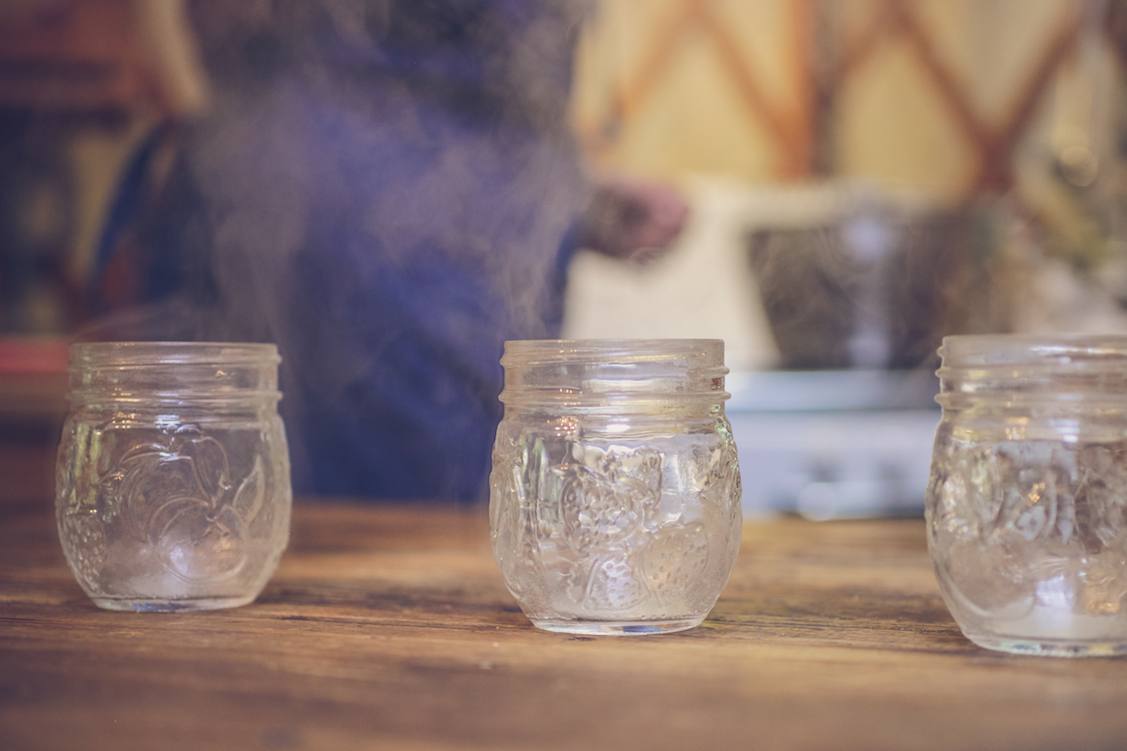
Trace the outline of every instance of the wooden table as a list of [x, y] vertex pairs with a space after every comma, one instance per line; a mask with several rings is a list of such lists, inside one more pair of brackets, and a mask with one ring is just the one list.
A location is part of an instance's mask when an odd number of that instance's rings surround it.
[[711, 618], [697, 630], [673, 636], [592, 639], [540, 633], [531, 628], [504, 590], [488, 552], [483, 510], [460, 512], [302, 503], [296, 515], [293, 541], [279, 572], [257, 603], [239, 610], [191, 615], [134, 615], [98, 611], [86, 600], [63, 566], [47, 509], [0, 510], [0, 749], [280, 749], [371, 748], [418, 749], [701, 749], [1117, 749], [1127, 748], [1127, 662], [1106, 659], [1081, 661], [1012, 657], [981, 651], [962, 639], [936, 592], [918, 521], [814, 524], [791, 520], [748, 523], [739, 567]]

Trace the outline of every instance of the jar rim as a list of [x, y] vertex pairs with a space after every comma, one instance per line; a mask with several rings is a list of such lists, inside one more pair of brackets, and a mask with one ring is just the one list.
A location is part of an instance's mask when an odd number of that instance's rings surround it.
[[245, 407], [279, 400], [281, 395], [277, 388], [278, 355], [276, 345], [266, 343], [151, 341], [75, 342], [70, 349], [70, 400], [73, 405], [128, 405], [132, 408], [175, 406], [191, 406], [204, 410]]
[[276, 345], [271, 343], [204, 341], [101, 341], [97, 342], [77, 342], [70, 345], [71, 366], [84, 367], [134, 365], [138, 366], [151, 365], [199, 364], [211, 363], [234, 364], [278, 364], [281, 360]]
[[504, 359], [510, 357], [527, 358], [535, 356], [536, 360], [565, 360], [587, 356], [609, 358], [615, 357], [709, 355], [715, 355], [723, 362], [725, 340], [708, 338], [585, 338], [581, 339], [524, 339], [506, 340], [504, 344]]
[[1078, 411], [1122, 408], [1127, 402], [1127, 336], [1112, 334], [1058, 334], [1044, 335], [1023, 334], [1017, 335], [946, 336], [939, 350], [943, 363], [936, 373], [940, 380], [940, 392], [935, 400], [946, 410], [959, 410], [970, 407], [999, 408], [1023, 411], [1052, 409]]
[[1041, 335], [1033, 334], [953, 335], [944, 337], [939, 352], [945, 368], [977, 368], [1052, 365], [1061, 366], [1088, 364], [1115, 364], [1121, 366], [1127, 364], [1127, 335], [1066, 333]]
[[729, 398], [722, 385], [728, 370], [724, 364], [724, 341], [719, 339], [593, 339], [507, 340], [501, 363], [505, 369], [505, 385], [499, 399], [508, 406], [577, 409], [643, 411], [663, 404], [712, 405]]

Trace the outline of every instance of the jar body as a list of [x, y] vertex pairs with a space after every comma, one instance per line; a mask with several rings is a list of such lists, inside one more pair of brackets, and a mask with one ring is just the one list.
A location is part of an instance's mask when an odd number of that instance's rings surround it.
[[225, 393], [217, 400], [198, 390], [153, 393], [144, 387], [127, 397], [87, 388], [75, 403], [65, 424], [58, 454], [56, 504], [58, 531], [66, 558], [79, 584], [97, 605], [106, 609], [146, 611], [199, 610], [238, 606], [253, 601], [274, 571], [288, 540], [291, 505], [288, 453], [284, 427], [272, 400], [256, 394]]
[[711, 610], [726, 583], [738, 553], [741, 532], [740, 479], [736, 449], [729, 424], [719, 404], [671, 412], [671, 405], [655, 398], [646, 410], [625, 406], [613, 413], [602, 412], [596, 402], [577, 409], [508, 406], [494, 445], [490, 512], [493, 550], [508, 588], [532, 623], [547, 630], [591, 634], [661, 633], [696, 627]]
[[[945, 367], [956, 388], [947, 388], [944, 418], [938, 428], [925, 507], [929, 547], [945, 602], [965, 635], [980, 646], [1014, 652], [1067, 656], [1102, 655], [1127, 652], [1127, 411], [1106, 393], [1093, 393], [1068, 376], [1075, 363], [1064, 364], [1065, 373], [1042, 374], [1040, 384], [1029, 390], [1006, 388], [1006, 396], [980, 383], [959, 387], [959, 374]], [[969, 380], [976, 381], [993, 366], [988, 363]]]

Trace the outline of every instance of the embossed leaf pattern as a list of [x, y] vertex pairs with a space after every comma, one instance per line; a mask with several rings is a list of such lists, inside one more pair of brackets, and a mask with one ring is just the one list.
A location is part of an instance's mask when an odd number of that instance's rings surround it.
[[242, 543], [243, 521], [230, 505], [210, 510], [193, 499], [173, 499], [162, 506], [160, 512], [153, 517], [153, 531], [161, 559], [170, 570], [187, 581], [216, 580], [236, 575], [245, 563], [246, 553]]
[[585, 598], [584, 605], [596, 612], [611, 612], [627, 610], [640, 604], [650, 596], [646, 583], [637, 566], [633, 564], [629, 556], [613, 556], [599, 557], [594, 561]]
[[61, 546], [75, 578], [99, 606], [111, 609], [202, 609], [238, 604], [259, 591], [273, 571], [285, 547], [291, 504], [283, 423], [276, 417], [254, 423], [217, 420], [201, 425], [174, 422], [165, 414], [156, 424], [144, 415], [99, 412], [74, 414], [68, 420], [55, 464], [60, 480], [55, 504]]
[[662, 592], [672, 591], [680, 593], [689, 591], [707, 570], [709, 561], [709, 546], [704, 524], [697, 523], [667, 527], [657, 532], [641, 551], [641, 567], [650, 590], [660, 597]]
[[264, 508], [266, 497], [265, 475], [261, 456], [255, 455], [251, 472], [244, 478], [235, 491], [232, 503], [233, 509], [240, 518], [247, 521], [255, 519]]
[[246, 560], [244, 541], [247, 526], [261, 513], [265, 504], [265, 480], [261, 456], [256, 456], [251, 470], [234, 488], [230, 476], [230, 465], [225, 449], [219, 441], [193, 428], [184, 428], [161, 440], [138, 444], [123, 452], [116, 464], [108, 468], [99, 482], [107, 510], [120, 515], [135, 539], [151, 544], [166, 569], [187, 581], [217, 579], [236, 575]]
[[656, 505], [660, 491], [660, 457], [648, 457], [645, 461], [639, 463], [640, 472], [631, 475], [613, 466], [608, 472], [605, 461], [603, 472], [586, 467], [568, 464], [552, 469], [563, 478], [560, 505], [567, 542], [582, 556], [594, 550], [620, 548], [640, 529], [644, 513]]
[[60, 520], [60, 532], [64, 540], [69, 541], [68, 556], [76, 576], [81, 584], [88, 588], [96, 587], [97, 579], [106, 559], [106, 543], [103, 525], [97, 518], [93, 509], [82, 509], [72, 513], [66, 513]]
[[1086, 550], [1093, 552], [1112, 546], [1127, 532], [1127, 447], [1088, 446], [1081, 449], [1079, 456], [1080, 470], [1075, 506], [1075, 520], [1078, 531]]
[[1013, 441], [974, 446], [944, 439], [941, 432], [928, 491], [929, 538], [937, 563], [962, 601], [982, 614], [1019, 617], [1035, 605], [1091, 613], [1119, 612], [1127, 585], [1127, 453], [1121, 444], [1068, 445], [1057, 441]]
[[144, 542], [152, 540], [150, 517], [166, 499], [176, 497], [191, 497], [196, 491], [196, 479], [190, 460], [159, 444], [144, 444], [132, 448], [123, 454], [118, 463], [107, 470], [100, 480], [104, 511], [108, 520], [119, 515], [135, 540]]
[[534, 530], [535, 524], [533, 510], [527, 502], [529, 481], [525, 472], [529, 467], [530, 448], [519, 444], [513, 435], [505, 433], [502, 425], [494, 449], [491, 476], [490, 523], [492, 547], [506, 583], [513, 595], [527, 602], [530, 608], [539, 608], [542, 603], [539, 588], [528, 584], [539, 577], [540, 565]]
[[725, 558], [716, 560], [716, 564], [722, 569], [719, 575], [727, 576], [739, 553], [741, 541], [743, 521], [742, 512], [742, 478], [739, 470], [738, 453], [734, 443], [727, 441], [720, 452], [717, 463], [712, 466], [710, 487], [712, 494], [709, 507], [727, 511], [728, 517], [726, 524], [727, 540], [724, 548], [727, 554]]
[[493, 547], [506, 578], [519, 583], [519, 577], [513, 576], [515, 565], [520, 565], [520, 541], [518, 535], [518, 523], [519, 507], [512, 495], [511, 486], [505, 485], [502, 493], [493, 499], [490, 506], [491, 532]]
[[[645, 613], [665, 613], [672, 617], [708, 609], [726, 578], [739, 546], [740, 523], [738, 467], [730, 440], [674, 455], [668, 468], [662, 450], [646, 447], [603, 446], [572, 440], [554, 449], [535, 433], [506, 432], [503, 422], [495, 448], [490, 511], [494, 551], [511, 592], [532, 617], [635, 618]], [[667, 488], [664, 479], [668, 470], [675, 483]]]
[[228, 457], [222, 445], [216, 440], [208, 436], [194, 436], [180, 442], [179, 451], [191, 460], [202, 495], [213, 502], [213, 506], [231, 489]]

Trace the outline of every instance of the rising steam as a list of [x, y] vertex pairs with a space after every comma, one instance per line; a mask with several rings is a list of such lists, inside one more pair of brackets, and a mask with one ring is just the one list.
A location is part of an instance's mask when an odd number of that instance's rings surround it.
[[[565, 125], [571, 54], [581, 15], [573, 4], [464, 0], [435, 3], [418, 0], [229, 3], [210, 0], [193, 5], [202, 59], [209, 72], [212, 101], [208, 115], [183, 129], [173, 173], [138, 238], [147, 256], [170, 255], [184, 284], [177, 294], [98, 323], [86, 337], [275, 341], [282, 352], [287, 421], [317, 425], [326, 411], [339, 410], [391, 421], [402, 418], [393, 405], [371, 406], [379, 390], [413, 378], [428, 381], [427, 367], [451, 370], [466, 387], [431, 395], [435, 403], [476, 401], [490, 429], [501, 381], [496, 359], [504, 338], [545, 336], [558, 313], [543, 303], [562, 282], [557, 256], [562, 238], [587, 199], [578, 159]], [[399, 376], [387, 376], [384, 359], [404, 354], [434, 353], [432, 362], [398, 362]], [[358, 422], [355, 433], [341, 436], [341, 452], [365, 438]], [[295, 468], [308, 450], [294, 430]], [[465, 484], [431, 492], [465, 495]], [[466, 450], [488, 452], [487, 440]], [[362, 466], [368, 462], [360, 449], [353, 458]]]

